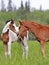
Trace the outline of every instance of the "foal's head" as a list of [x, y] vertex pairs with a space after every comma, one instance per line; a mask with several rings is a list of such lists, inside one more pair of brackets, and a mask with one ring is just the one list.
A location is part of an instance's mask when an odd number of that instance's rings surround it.
[[27, 28], [25, 27], [21, 24], [20, 23], [19, 30], [19, 36], [22, 37], [27, 36]]
[[16, 32], [16, 26], [13, 19], [6, 21], [6, 23], [8, 26], [7, 27], [14, 32]]
[[9, 25], [9, 29], [18, 35], [19, 28], [18, 30], [18, 28], [14, 22], [14, 20], [11, 20], [10, 24]]
[[9, 29], [13, 31], [13, 32], [17, 31], [15, 29], [15, 24], [13, 20], [11, 20], [11, 23], [9, 25]]

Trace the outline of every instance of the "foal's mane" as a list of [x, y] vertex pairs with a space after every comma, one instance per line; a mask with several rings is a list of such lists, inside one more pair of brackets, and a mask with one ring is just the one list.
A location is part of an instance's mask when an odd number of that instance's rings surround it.
[[[35, 26], [36, 27], [42, 28], [43, 27], [49, 28], [49, 26], [44, 25], [39, 23], [37, 23], [34, 21], [29, 21], [25, 20], [21, 20], [19, 21], [22, 26], [23, 24], [21, 23], [26, 22], [30, 22], [30, 24]], [[25, 27], [27, 28], [26, 25]]]
[[35, 22], [32, 22], [31, 24], [37, 27], [41, 27], [44, 26], [40, 24]]
[[8, 20], [4, 23], [6, 24], [11, 21], [13, 24], [14, 20], [12, 19]]
[[34, 22], [32, 22], [32, 26], [33, 25], [40, 28], [49, 28], [49, 26], [48, 26], [41, 24]]
[[8, 20], [4, 23], [6, 24], [12, 20]]

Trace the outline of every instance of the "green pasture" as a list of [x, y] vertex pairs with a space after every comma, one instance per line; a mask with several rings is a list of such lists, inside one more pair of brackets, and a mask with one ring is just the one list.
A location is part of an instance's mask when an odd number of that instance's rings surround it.
[[0, 41], [0, 65], [49, 65], [49, 43], [48, 41], [45, 45], [46, 51], [46, 55], [45, 59], [42, 57], [40, 49], [40, 44], [36, 41], [29, 41], [28, 44], [29, 50], [28, 54], [28, 58], [27, 61], [25, 57], [23, 60], [22, 55], [22, 49], [19, 43], [17, 42], [12, 43], [12, 53], [11, 60], [8, 56], [8, 58], [5, 58], [4, 54], [4, 50], [3, 43], [4, 42]]
[[[22, 55], [22, 49], [19, 43], [17, 42], [12, 43], [12, 53], [11, 60], [8, 56], [7, 60], [4, 55], [4, 48], [3, 43], [0, 39], [0, 65], [49, 65], [49, 42], [45, 43], [46, 52], [46, 56], [45, 60], [42, 56], [40, 49], [40, 44], [36, 41], [29, 41], [28, 44], [29, 50], [28, 54], [28, 58], [26, 61], [25, 57], [23, 60]], [[13, 19], [14, 19], [14, 20], [17, 26], [19, 23], [19, 19], [23, 19], [32, 21], [43, 24], [44, 25], [49, 25], [49, 9], [48, 11], [44, 11], [36, 10], [38, 11], [34, 10], [36, 11], [31, 11], [30, 13], [26, 13], [23, 11], [19, 9], [20, 10], [18, 10], [15, 12], [0, 12], [0, 34], [1, 34], [3, 29], [5, 25], [6, 20]], [[33, 37], [31, 33], [30, 38], [30, 39], [34, 39], [31, 37]]]

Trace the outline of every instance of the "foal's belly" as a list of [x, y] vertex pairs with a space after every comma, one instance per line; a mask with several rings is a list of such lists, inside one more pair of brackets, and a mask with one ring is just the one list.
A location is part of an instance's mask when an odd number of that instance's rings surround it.
[[36, 33], [36, 37], [40, 40], [48, 41], [49, 39], [49, 31], [47, 30], [38, 30], [40, 31]]

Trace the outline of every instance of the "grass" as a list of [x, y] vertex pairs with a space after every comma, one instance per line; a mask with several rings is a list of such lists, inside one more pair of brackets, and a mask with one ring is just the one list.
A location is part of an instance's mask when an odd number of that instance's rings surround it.
[[28, 55], [29, 53], [27, 61], [25, 58], [23, 60], [22, 55], [22, 51], [21, 47], [19, 43], [15, 42], [12, 44], [12, 56], [11, 61], [9, 57], [6, 59], [4, 55], [4, 49], [2, 41], [0, 41], [0, 65], [49, 65], [49, 43], [48, 41], [45, 45], [46, 49], [46, 57], [47, 58], [43, 59], [40, 49], [40, 46], [38, 42], [36, 41], [29, 41], [28, 43], [29, 51]]

